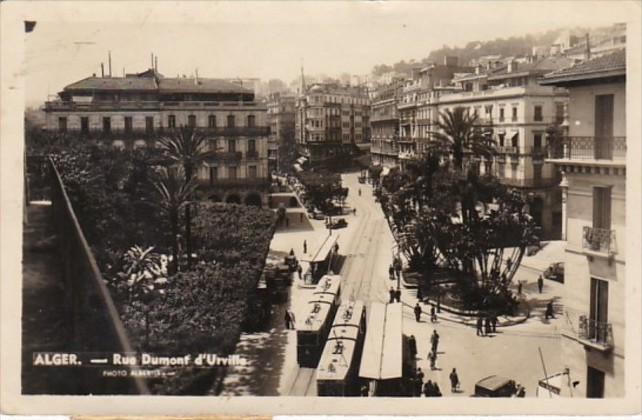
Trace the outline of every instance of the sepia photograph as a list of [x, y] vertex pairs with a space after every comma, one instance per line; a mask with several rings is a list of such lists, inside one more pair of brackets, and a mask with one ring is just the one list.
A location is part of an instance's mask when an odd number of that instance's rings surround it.
[[[201, 410], [255, 414], [299, 413], [352, 414], [502, 413], [502, 404], [513, 404], [510, 413], [539, 414], [579, 401], [607, 415], [606, 399], [632, 413], [640, 410], [639, 225], [640, 3], [623, 1], [525, 2], [188, 2], [181, 4], [150, 1], [117, 6], [99, 2], [42, 3], [32, 9], [4, 3], [1, 15], [13, 42], [3, 39], [3, 124], [2, 167], [3, 284], [3, 345], [16, 351], [1, 361], [16, 397], [103, 401], [91, 413], [126, 410], [100, 397], [128, 397], [137, 410], [195, 410], [160, 397], [195, 397]], [[38, 410], [63, 414], [68, 409], [54, 404]], [[4, 58], [11, 55], [17, 64], [10, 69]], [[17, 407], [4, 394], [3, 405]]]

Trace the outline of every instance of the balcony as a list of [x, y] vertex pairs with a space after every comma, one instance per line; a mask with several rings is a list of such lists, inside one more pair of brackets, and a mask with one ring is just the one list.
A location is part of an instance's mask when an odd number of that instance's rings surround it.
[[615, 161], [624, 163], [626, 156], [626, 137], [612, 137], [608, 138], [594, 137], [566, 137], [559, 141], [554, 143], [549, 146], [549, 159], [560, 160], [585, 161]]
[[546, 153], [546, 152], [545, 148], [536, 146], [532, 146], [534, 147], [531, 147], [531, 154], [534, 160], [541, 160], [545, 157]]
[[246, 151], [246, 159], [251, 160], [257, 160], [259, 159], [259, 155], [257, 151], [256, 150]]
[[575, 340], [587, 348], [594, 349], [603, 352], [608, 352], [612, 350], [614, 346], [612, 326], [609, 322], [603, 322], [592, 319], [585, 315], [580, 315], [578, 321], [578, 327], [577, 331], [569, 332], [563, 332], [562, 334], [567, 337]]
[[584, 226], [583, 231], [583, 237], [582, 248], [589, 254], [593, 254], [611, 256], [616, 253], [615, 231], [614, 230]]
[[517, 146], [497, 146], [496, 149], [497, 153], [500, 154], [518, 155], [519, 153], [519, 147]]
[[101, 101], [81, 102], [65, 101], [57, 100], [55, 101], [49, 101], [45, 102], [44, 110], [48, 112], [55, 111], [91, 111], [114, 110], [160, 110], [160, 102], [156, 101]]
[[238, 151], [230, 151], [226, 152], [218, 152], [212, 157], [208, 160], [214, 161], [231, 162], [238, 162], [242, 160], [242, 152]]

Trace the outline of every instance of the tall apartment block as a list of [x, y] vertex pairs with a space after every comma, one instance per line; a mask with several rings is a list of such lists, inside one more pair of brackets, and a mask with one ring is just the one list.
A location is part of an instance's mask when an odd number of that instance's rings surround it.
[[194, 77], [166, 78], [153, 67], [143, 72], [117, 77], [94, 75], [66, 86], [58, 95], [58, 99], [45, 103], [46, 130], [61, 132], [77, 137], [79, 141], [93, 141], [121, 148], [156, 147], [158, 138], [181, 126], [191, 126], [207, 135], [210, 149], [217, 152], [216, 156], [201, 166], [197, 174], [200, 185], [212, 200], [257, 205], [263, 205], [269, 181], [268, 162], [268, 138], [267, 107], [254, 101], [254, 92], [237, 84], [218, 79]]
[[339, 158], [352, 155], [359, 144], [370, 143], [370, 101], [366, 89], [359, 86], [343, 86], [336, 83], [315, 83], [308, 87], [303, 84], [301, 92], [296, 99], [295, 136], [298, 153], [309, 160], [310, 165], [323, 165]]
[[566, 239], [564, 301], [566, 322], [562, 334], [562, 360], [574, 381], [580, 382], [572, 391], [581, 397], [596, 398], [624, 397], [625, 296], [626, 224], [625, 218], [626, 154], [626, 58], [624, 49], [545, 76], [541, 85], [567, 88], [569, 92], [568, 121], [568, 135], [555, 143], [547, 162], [556, 166], [563, 174], [563, 234]]
[[373, 93], [371, 101], [371, 115], [370, 119], [371, 131], [371, 145], [370, 152], [373, 165], [380, 165], [388, 169], [399, 166], [399, 150], [398, 146], [399, 136], [399, 115], [397, 106], [401, 98], [403, 84], [403, 80], [398, 79], [386, 84], [378, 87]]
[[296, 158], [296, 148], [294, 139], [295, 131], [295, 106], [296, 100], [294, 95], [279, 93], [274, 93], [269, 96], [267, 104], [267, 116], [270, 127], [269, 148], [269, 156], [270, 170], [289, 171]]

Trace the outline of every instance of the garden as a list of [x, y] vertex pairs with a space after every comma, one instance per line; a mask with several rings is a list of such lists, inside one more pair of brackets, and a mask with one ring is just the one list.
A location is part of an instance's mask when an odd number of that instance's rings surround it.
[[[139, 351], [163, 355], [209, 353], [224, 356], [233, 353], [243, 326], [254, 314], [249, 310], [275, 227], [275, 216], [272, 211], [248, 206], [202, 201], [192, 173], [207, 154], [197, 133], [181, 129], [180, 133], [167, 139], [163, 148], [122, 150], [77, 142], [60, 144], [55, 141], [47, 141], [33, 147], [39, 154], [50, 154], [61, 176], [76, 215], [116, 304], [133, 346]], [[217, 394], [225, 372], [222, 368], [192, 368], [179, 370], [174, 376], [150, 379], [148, 385], [153, 393], [177, 395]]]

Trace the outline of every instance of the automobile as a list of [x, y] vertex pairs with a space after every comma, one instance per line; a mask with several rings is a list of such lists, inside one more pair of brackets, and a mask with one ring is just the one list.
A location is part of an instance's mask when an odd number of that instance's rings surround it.
[[516, 396], [521, 397], [525, 397], [525, 389], [520, 385], [511, 379], [496, 375], [492, 375], [479, 380], [475, 385], [475, 390], [474, 397], [489, 397], [493, 398], [510, 397]]
[[342, 218], [338, 218], [340, 219], [329, 221], [331, 222], [326, 223], [326, 227], [331, 229], [335, 229], [347, 227], [347, 225], [348, 225], [346, 220]]
[[556, 262], [551, 264], [550, 264], [548, 268], [544, 271], [543, 275], [545, 278], [560, 282], [560, 283], [564, 283], [564, 262]]
[[326, 217], [322, 212], [318, 211], [314, 211], [312, 216], [314, 220], [325, 220]]

